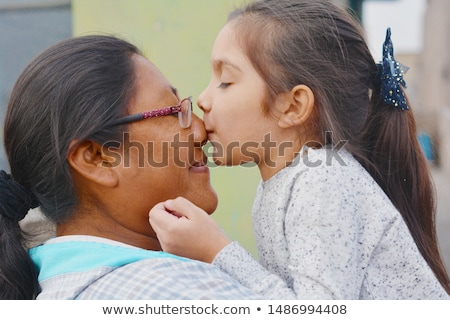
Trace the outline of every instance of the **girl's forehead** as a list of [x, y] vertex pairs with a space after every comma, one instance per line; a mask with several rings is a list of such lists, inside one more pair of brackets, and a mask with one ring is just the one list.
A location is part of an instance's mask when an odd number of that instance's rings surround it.
[[245, 65], [248, 65], [250, 62], [246, 55], [244, 51], [237, 40], [235, 30], [233, 26], [229, 24], [226, 24], [219, 33], [214, 44], [211, 56], [211, 64], [213, 68], [217, 69], [221, 69], [227, 67], [239, 71], [243, 71]]
[[220, 52], [225, 52], [230, 51], [230, 49], [234, 50], [238, 45], [236, 37], [236, 32], [234, 28], [229, 24], [226, 24], [220, 31], [218, 34], [214, 43], [213, 50], [213, 54], [220, 54]]

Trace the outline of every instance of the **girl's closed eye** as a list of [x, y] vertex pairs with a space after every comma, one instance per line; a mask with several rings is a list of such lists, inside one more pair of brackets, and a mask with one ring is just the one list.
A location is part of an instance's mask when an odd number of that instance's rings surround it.
[[226, 88], [230, 85], [231, 85], [231, 83], [223, 82], [221, 82], [218, 87], [219, 88], [225, 89]]

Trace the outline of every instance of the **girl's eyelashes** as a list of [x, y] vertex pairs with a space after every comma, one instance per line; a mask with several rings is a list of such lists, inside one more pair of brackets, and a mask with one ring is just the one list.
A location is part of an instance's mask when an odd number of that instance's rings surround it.
[[220, 88], [224, 89], [228, 87], [231, 83], [227, 83], [221, 82], [218, 87], [219, 88]]

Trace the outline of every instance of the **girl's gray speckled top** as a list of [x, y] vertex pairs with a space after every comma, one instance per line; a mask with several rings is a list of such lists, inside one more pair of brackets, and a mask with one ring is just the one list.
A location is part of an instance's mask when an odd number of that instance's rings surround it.
[[260, 264], [235, 241], [218, 254], [213, 263], [251, 289], [269, 299], [448, 299], [448, 296], [419, 252], [400, 214], [368, 172], [346, 151], [335, 151], [323, 148], [316, 150], [310, 149], [298, 156], [292, 165], [282, 170], [266, 182], [260, 182], [253, 208], [253, 222]]

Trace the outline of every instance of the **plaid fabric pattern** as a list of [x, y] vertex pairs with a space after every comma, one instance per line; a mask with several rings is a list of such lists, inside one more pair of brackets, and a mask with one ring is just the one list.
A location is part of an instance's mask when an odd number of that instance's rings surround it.
[[42, 292], [38, 295], [37, 299], [104, 299], [113, 300], [117, 299], [124, 300], [142, 299], [155, 300], [173, 300], [177, 299], [192, 300], [202, 300], [206, 299], [219, 300], [229, 300], [260, 299], [257, 295], [241, 285], [235, 280], [221, 271], [213, 265], [186, 259], [182, 260], [171, 258], [149, 258], [117, 267], [105, 266], [96, 267], [91, 270], [58, 274], [40, 282]]

